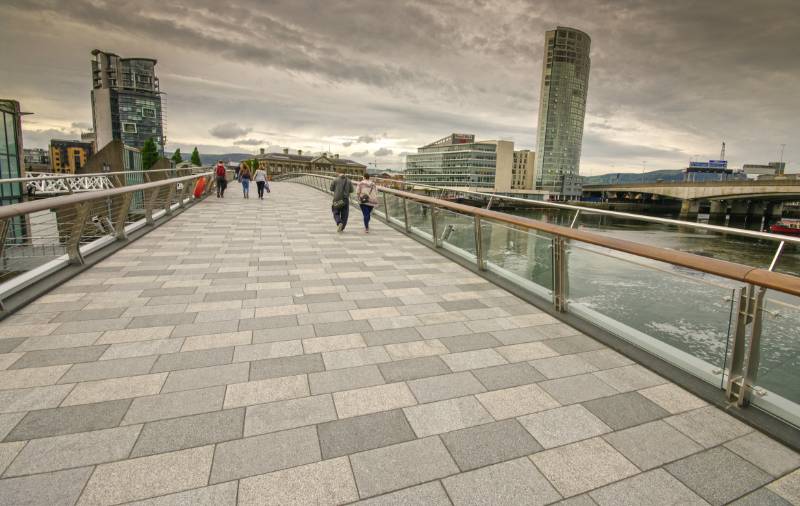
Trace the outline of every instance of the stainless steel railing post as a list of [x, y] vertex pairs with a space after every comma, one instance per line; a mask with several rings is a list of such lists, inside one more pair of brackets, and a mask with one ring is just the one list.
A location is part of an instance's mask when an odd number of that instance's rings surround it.
[[70, 263], [81, 265], [85, 262], [80, 251], [80, 244], [83, 232], [92, 206], [92, 202], [83, 202], [74, 205], [74, 219], [68, 232], [66, 248]]
[[133, 193], [125, 193], [120, 198], [120, 204], [113, 218], [113, 224], [115, 232], [115, 236], [117, 240], [123, 240], [127, 239], [127, 235], [125, 229], [127, 217], [133, 197]]
[[431, 226], [432, 234], [433, 246], [437, 248], [440, 246], [440, 243], [438, 235], [438, 226], [436, 217], [437, 213], [438, 215], [436, 206], [432, 205], [430, 206], [431, 214]]
[[567, 308], [568, 283], [567, 246], [567, 239], [557, 236], [553, 240], [553, 255], [552, 259], [553, 271], [553, 302], [557, 311], [562, 312], [566, 312]]
[[476, 257], [477, 266], [479, 270], [485, 270], [485, 255], [483, 246], [482, 235], [481, 220], [479, 216], [475, 215], [474, 218], [474, 234]]
[[404, 198], [402, 199], [403, 203], [404, 221], [406, 233], [410, 233], [411, 226], [410, 225], [408, 213], [408, 200]]

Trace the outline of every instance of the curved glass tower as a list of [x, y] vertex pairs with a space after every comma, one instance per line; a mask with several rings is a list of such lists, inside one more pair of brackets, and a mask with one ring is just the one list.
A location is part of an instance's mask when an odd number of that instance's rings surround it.
[[578, 178], [590, 66], [590, 37], [582, 31], [566, 27], [559, 27], [546, 33], [537, 136], [537, 151], [535, 163], [536, 188], [569, 197], [581, 195], [580, 177]]

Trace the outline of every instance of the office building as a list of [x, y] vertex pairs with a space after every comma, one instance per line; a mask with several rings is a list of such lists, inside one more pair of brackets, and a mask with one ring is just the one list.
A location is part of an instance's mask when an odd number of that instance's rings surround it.
[[49, 171], [50, 167], [50, 159], [48, 150], [40, 148], [26, 148], [23, 150], [24, 154], [24, 162], [26, 170], [37, 171]]
[[94, 131], [95, 135], [95, 149], [100, 150], [113, 140], [121, 140], [125, 145], [141, 149], [149, 138], [153, 139], [162, 155], [165, 142], [162, 99], [155, 71], [156, 60], [149, 58], [122, 58], [115, 54], [96, 50], [92, 50], [93, 59], [92, 65], [93, 89], [91, 93]]
[[91, 143], [93, 151], [97, 153], [96, 140], [96, 135], [92, 130], [87, 132], [81, 132], [81, 141], [84, 142]]
[[783, 175], [785, 170], [786, 162], [770, 162], [766, 165], [758, 164], [744, 164], [742, 168], [743, 172], [748, 175], [758, 176], [767, 175]]
[[297, 154], [290, 154], [289, 149], [285, 148], [282, 153], [264, 153], [262, 149], [260, 154], [255, 156], [260, 168], [264, 170], [270, 178], [284, 174], [303, 172], [320, 172], [332, 174], [342, 173], [353, 176], [362, 176], [366, 171], [366, 166], [352, 160], [340, 158], [338, 154], [323, 153], [319, 155], [303, 155], [303, 150], [297, 150]]
[[536, 155], [528, 150], [514, 151], [514, 143], [510, 141], [498, 140], [475, 141], [475, 135], [454, 133], [446, 137], [419, 148], [416, 154], [407, 154], [406, 161], [405, 181], [413, 183], [456, 188], [467, 188], [483, 191], [508, 192], [515, 190], [531, 190], [533, 182], [533, 163]]
[[535, 187], [566, 198], [581, 196], [581, 185], [579, 171], [590, 66], [590, 36], [573, 28], [559, 27], [546, 32], [539, 110], [535, 170]]
[[50, 151], [51, 169], [53, 173], [59, 173], [74, 174], [79, 172], [94, 152], [92, 143], [75, 140], [60, 140], [52, 139], [50, 145]]
[[[22, 142], [21, 110], [19, 102], [12, 100], [0, 99], [0, 180], [24, 177], [24, 154]], [[15, 184], [0, 184], [0, 205], [10, 205], [22, 202], [22, 186], [19, 182]], [[27, 224], [25, 220], [20, 217], [10, 219], [6, 241], [19, 240], [24, 237]]]

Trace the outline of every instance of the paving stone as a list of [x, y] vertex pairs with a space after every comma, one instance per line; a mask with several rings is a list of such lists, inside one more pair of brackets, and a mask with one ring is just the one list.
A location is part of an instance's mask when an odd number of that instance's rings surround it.
[[571, 354], [596, 350], [600, 350], [606, 348], [600, 343], [584, 335], [579, 334], [571, 336], [564, 337], [543, 341], [548, 347], [554, 350], [560, 355]]
[[99, 359], [106, 360], [135, 357], [166, 354], [178, 352], [183, 344], [184, 338], [178, 338], [176, 339], [168, 339], [125, 343], [111, 344]]
[[397, 409], [323, 423], [318, 426], [318, 431], [323, 460], [396, 444], [415, 439], [415, 434], [401, 410]]
[[665, 466], [666, 470], [707, 501], [713, 505], [721, 505], [748, 493], [771, 481], [771, 477], [767, 474], [723, 447], [718, 447], [688, 457]]
[[239, 323], [238, 330], [243, 331], [251, 330], [253, 331], [265, 329], [278, 329], [288, 327], [294, 327], [298, 325], [298, 319], [296, 315], [285, 315], [283, 316], [273, 316], [240, 320]]
[[80, 383], [76, 385], [66, 399], [62, 402], [62, 406], [95, 403], [111, 400], [145, 396], [159, 393], [168, 373], [155, 374], [117, 378]]
[[73, 389], [74, 385], [69, 384], [67, 385], [54, 385], [50, 386], [0, 391], [0, 413], [11, 413], [50, 408], [60, 405], [63, 400]]
[[321, 372], [310, 373], [308, 377], [311, 393], [313, 395], [353, 389], [383, 384], [384, 380], [377, 366], [372, 365]]
[[454, 372], [493, 366], [497, 365], [506, 364], [506, 360], [493, 349], [486, 349], [484, 350], [479, 350], [442, 355], [442, 359], [448, 366]]
[[305, 339], [302, 342], [302, 349], [306, 353], [314, 353], [327, 352], [357, 348], [365, 348], [366, 344], [361, 334], [346, 334], [344, 335], [339, 335], [322, 337]]
[[493, 465], [444, 479], [443, 483], [455, 505], [492, 504], [515, 504], [538, 505], [548, 504], [562, 498], [528, 459], [521, 458], [511, 461]]
[[130, 376], [144, 375], [149, 373], [157, 358], [156, 356], [148, 356], [144, 357], [136, 357], [74, 364], [59, 381], [59, 383], [74, 383]]
[[37, 337], [5, 339], [0, 340], [0, 352], [5, 353], [13, 351], [18, 352], [59, 349], [64, 348], [83, 347], [95, 344], [102, 332], [86, 332], [73, 334], [41, 336]]
[[583, 494], [566, 499], [553, 504], [556, 506], [597, 506], [597, 503], [587, 494]]
[[446, 354], [450, 352], [437, 338], [428, 340], [391, 344], [384, 347], [393, 360], [403, 360], [420, 357]]
[[[189, 324], [193, 322], [196, 315], [196, 313], [182, 313], [162, 314], [134, 317], [126, 327], [130, 329], [149, 327], [161, 327], [171, 325]], [[113, 329], [104, 329], [107, 330], [115, 330]]]
[[458, 373], [447, 374], [409, 381], [408, 385], [419, 403], [426, 403], [483, 392], [486, 390], [475, 378], [469, 371]]
[[[4, 440], [6, 437], [24, 417], [27, 414], [24, 412], [20, 412], [18, 413], [14, 413], [0, 414], [0, 441]], [[17, 439], [9, 439], [9, 441], [14, 441]], [[23, 439], [31, 439], [29, 438], [20, 438]]]
[[464, 300], [459, 300], [444, 302], [439, 303], [439, 306], [443, 308], [446, 311], [456, 311], [472, 309], [484, 309], [488, 306], [475, 299], [466, 299]]
[[520, 417], [519, 421], [532, 436], [545, 448], [552, 448], [601, 435], [612, 431], [608, 426], [581, 405], [577, 404], [559, 408], [553, 409]]
[[141, 430], [141, 425], [127, 426], [37, 439], [29, 442], [7, 470], [4, 476], [16, 476], [41, 473], [114, 461], [126, 458], [130, 452]]
[[616, 394], [617, 391], [591, 374], [575, 376], [545, 381], [538, 384], [563, 405], [577, 403], [608, 396]]
[[222, 409], [225, 387], [220, 385], [206, 388], [153, 395], [134, 399], [124, 419], [123, 424], [131, 424], [191, 415], [215, 411]]
[[439, 341], [446, 346], [450, 352], [457, 352], [470, 351], [501, 346], [503, 344], [490, 334], [486, 333], [475, 333], [459, 336], [455, 336], [440, 338]]
[[634, 476], [591, 492], [590, 496], [601, 506], [616, 506], [621, 504], [640, 505], [691, 505], [702, 506], [708, 504], [688, 488], [662, 469], [657, 469], [649, 472]]
[[250, 379], [255, 380], [302, 374], [306, 374], [314, 372], [320, 372], [325, 370], [325, 366], [320, 354], [310, 354], [262, 360], [251, 362]]
[[654, 386], [665, 383], [667, 381], [639, 365], [632, 365], [624, 367], [602, 371], [593, 374], [620, 392], [628, 392]]
[[682, 432], [706, 448], [712, 447], [752, 432], [750, 427], [712, 406], [709, 406], [666, 418], [664, 421]]
[[421, 438], [485, 423], [491, 422], [492, 418], [475, 398], [470, 396], [436, 402], [405, 408], [403, 411], [417, 436]]
[[538, 382], [546, 378], [527, 363], [522, 362], [520, 363], [501, 365], [473, 370], [472, 373], [488, 390], [495, 390], [528, 384]]
[[167, 495], [141, 501], [127, 503], [127, 506], [184, 506], [188, 505], [197, 506], [235, 506], [236, 504], [238, 489], [238, 483], [234, 481], [219, 484]]
[[378, 364], [379, 369], [388, 382], [398, 381], [411, 380], [437, 375], [450, 373], [451, 369], [437, 356], [429, 356]]
[[[20, 347], [28, 340], [35, 338], [19, 337], [17, 338], [8, 338], [0, 339], [0, 353], [8, 353]], [[28, 350], [21, 349], [18, 351], [26, 351]]]
[[248, 380], [250, 369], [250, 363], [237, 363], [191, 369], [179, 370], [170, 372], [162, 390], [163, 393], [202, 388], [219, 385], [224, 385], [243, 382]]
[[368, 346], [375, 346], [422, 340], [421, 334], [413, 327], [379, 330], [365, 332], [362, 334], [365, 342]]
[[577, 355], [565, 355], [561, 356], [541, 359], [530, 361], [531, 365], [543, 374], [549, 379], [552, 379], [589, 373], [598, 370], [595, 366], [584, 360]]
[[228, 364], [232, 361], [234, 351], [234, 347], [226, 347], [203, 350], [165, 354], [158, 356], [152, 368], [153, 373], [160, 372], [199, 368]]
[[81, 468], [9, 479], [0, 480], [0, 496], [5, 504], [12, 505], [27, 505], [72, 506], [76, 503], [84, 486], [92, 473], [93, 467]]
[[432, 339], [469, 334], [471, 330], [462, 323], [456, 322], [454, 323], [448, 323], [423, 326], [416, 328], [425, 339]]
[[325, 368], [329, 370], [338, 369], [389, 362], [391, 359], [383, 346], [371, 347], [322, 353], [322, 357], [324, 361]]
[[415, 505], [438, 506], [451, 506], [451, 502], [442, 486], [438, 481], [434, 481], [417, 486], [404, 489], [384, 495], [360, 501], [354, 504], [361, 506], [408, 506]]
[[791, 503], [766, 488], [761, 488], [731, 503], [732, 506], [791, 506]]
[[665, 417], [669, 413], [636, 392], [632, 392], [589, 401], [582, 403], [591, 412], [614, 430], [618, 430]]
[[317, 424], [336, 419], [336, 412], [331, 395], [319, 395], [246, 407], [247, 412], [244, 424], [244, 436], [248, 437], [254, 435], [272, 432], [309, 425]]
[[639, 390], [639, 393], [672, 414], [676, 414], [702, 407], [708, 405], [705, 401], [693, 395], [674, 384], [669, 383]]
[[444, 434], [441, 437], [448, 450], [463, 472], [480, 467], [525, 456], [542, 450], [542, 446], [515, 420], [504, 420], [455, 431]]
[[55, 384], [62, 375], [69, 369], [70, 365], [58, 365], [56, 366], [0, 371], [0, 390], [7, 390], [51, 385]]
[[596, 367], [600, 370], [615, 368], [633, 364], [633, 361], [611, 349], [599, 349], [601, 350], [596, 350], [579, 353], [577, 355], [583, 359]]
[[16, 457], [25, 445], [27, 443], [22, 441], [19, 441], [0, 444], [0, 476], [5, 471], [8, 466]]
[[36, 367], [42, 367], [66, 364], [71, 364], [83, 362], [90, 362], [98, 359], [105, 351], [108, 346], [89, 346], [87, 347], [80, 347], [66, 348], [51, 350], [42, 350], [25, 352], [22, 357], [15, 361], [8, 369], [18, 369]]
[[780, 479], [775, 481], [768, 485], [768, 489], [793, 504], [800, 504], [800, 470], [796, 470]]
[[225, 409], [236, 407], [265, 403], [307, 396], [310, 394], [306, 375], [296, 375], [232, 384], [227, 386], [224, 405]]
[[362, 498], [396, 490], [447, 476], [459, 472], [457, 467], [439, 438], [431, 437], [367, 451], [352, 455], [350, 459], [359, 492]]
[[131, 403], [131, 399], [123, 399], [111, 401], [73, 406], [38, 410], [28, 412], [6, 437], [6, 441], [18, 441], [92, 431], [118, 426]]
[[537, 412], [553, 408], [559, 407], [559, 403], [537, 385], [531, 384], [500, 390], [486, 392], [476, 395], [477, 399], [484, 405], [494, 418], [498, 420]]
[[333, 393], [333, 397], [339, 418], [345, 418], [410, 406], [416, 404], [415, 398], [405, 383], [393, 383]]
[[636, 474], [640, 471], [612, 447], [600, 438], [595, 438], [533, 454], [530, 458], [537, 467], [564, 497], [576, 495]]
[[197, 448], [104, 464], [96, 467], [81, 497], [81, 504], [115, 504], [162, 495], [205, 486], [207, 482], [214, 452], [214, 446]]
[[678, 431], [662, 421], [655, 421], [606, 435], [604, 438], [633, 463], [643, 470], [648, 470], [679, 459], [702, 450], [702, 447]]
[[533, 342], [541, 341], [552, 338], [550, 336], [540, 332], [538, 327], [525, 327], [521, 328], [500, 328], [491, 330], [490, 333], [504, 345], [509, 345]]
[[325, 323], [319, 323], [314, 325], [316, 335], [320, 337], [335, 335], [358, 333], [364, 333], [372, 331], [373, 329], [366, 320], [358, 320], [356, 321], [348, 321]]
[[729, 442], [723, 445], [727, 448], [775, 477], [780, 476], [800, 467], [800, 455], [759, 432], [753, 432], [742, 437]]
[[267, 434], [217, 444], [209, 483], [212, 484], [271, 472], [321, 460], [315, 427], [303, 427], [285, 431]]
[[141, 435], [131, 453], [132, 458], [218, 443], [242, 437], [242, 429], [245, 412], [242, 408], [213, 412], [147, 423], [141, 431]]
[[505, 358], [508, 362], [512, 363], [532, 360], [556, 356], [560, 354], [541, 342], [526, 343], [504, 346], [497, 348], [497, 352]]
[[261, 329], [253, 331], [253, 343], [256, 344], [270, 342], [292, 340], [315, 337], [314, 329], [312, 325], [303, 325], [302, 322], [299, 326], [270, 329]]
[[247, 345], [252, 343], [252, 331], [243, 331], [241, 332], [234, 332], [217, 334], [201, 335], [197, 335], [186, 337], [180, 351], [185, 352], [208, 349]]

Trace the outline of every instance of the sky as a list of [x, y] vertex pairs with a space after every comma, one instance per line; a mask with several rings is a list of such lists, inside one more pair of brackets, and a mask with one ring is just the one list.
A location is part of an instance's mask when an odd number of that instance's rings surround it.
[[334, 153], [382, 168], [402, 168], [405, 154], [453, 132], [474, 133], [478, 139], [514, 140], [516, 149], [535, 149], [545, 30], [567, 25], [587, 32], [592, 38], [590, 79], [580, 175], [684, 168], [689, 160], [718, 159], [723, 139], [727, 144], [727, 158], [733, 166], [779, 160], [781, 148], [790, 172], [800, 172], [800, 55], [800, 0], [540, 0], [230, 0], [224, 3], [214, 0], [1, 0], [0, 5], [0, 98], [17, 99], [30, 115], [23, 122], [25, 147], [47, 147], [50, 138], [74, 138], [91, 126], [91, 50], [96, 48], [126, 57], [154, 57], [166, 105], [167, 154], [179, 147], [185, 154], [195, 146], [205, 153], [276, 151], [285, 148]]

